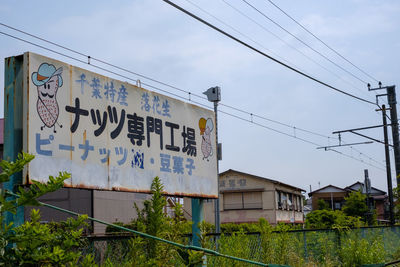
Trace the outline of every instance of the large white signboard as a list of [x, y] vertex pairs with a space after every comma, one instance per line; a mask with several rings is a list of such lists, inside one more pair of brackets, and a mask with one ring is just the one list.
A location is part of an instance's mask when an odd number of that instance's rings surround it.
[[213, 112], [145, 89], [32, 53], [24, 53], [26, 81], [24, 87], [25, 104], [24, 109], [24, 150], [35, 155], [35, 159], [29, 165], [26, 177], [28, 183], [32, 180], [47, 181], [49, 175], [56, 175], [61, 171], [68, 171], [72, 176], [65, 185], [70, 187], [139, 192], [148, 192], [153, 178], [158, 175], [163, 182], [167, 194], [184, 196], [217, 197], [217, 166], [215, 142], [215, 124]]

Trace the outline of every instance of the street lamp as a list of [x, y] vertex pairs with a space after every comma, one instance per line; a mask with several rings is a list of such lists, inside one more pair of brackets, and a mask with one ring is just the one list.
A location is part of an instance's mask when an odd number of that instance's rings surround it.
[[208, 89], [207, 91], [203, 92], [207, 97], [209, 101], [214, 103], [215, 121], [216, 146], [217, 150], [217, 186], [218, 198], [214, 200], [215, 218], [215, 229], [216, 233], [220, 233], [220, 216], [219, 195], [219, 162], [222, 158], [221, 148], [221, 144], [218, 143], [218, 131], [217, 112], [218, 102], [221, 101], [221, 89], [219, 86], [215, 86]]

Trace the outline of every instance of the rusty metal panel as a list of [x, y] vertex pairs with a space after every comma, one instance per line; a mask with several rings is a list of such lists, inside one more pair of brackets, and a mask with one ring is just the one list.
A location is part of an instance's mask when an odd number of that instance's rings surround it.
[[52, 59], [31, 53], [26, 53], [26, 77], [28, 81], [26, 88], [26, 134], [25, 145], [28, 151], [36, 156], [29, 166], [26, 176], [28, 184], [31, 180], [46, 181], [50, 175], [57, 175], [59, 171], [66, 171], [72, 174], [71, 179], [67, 180], [65, 187], [136, 192], [149, 192], [151, 183], [155, 176], [159, 176], [164, 184], [165, 193], [171, 195], [213, 198], [217, 198], [217, 166], [215, 142], [214, 115], [213, 111], [187, 103], [123, 82]]

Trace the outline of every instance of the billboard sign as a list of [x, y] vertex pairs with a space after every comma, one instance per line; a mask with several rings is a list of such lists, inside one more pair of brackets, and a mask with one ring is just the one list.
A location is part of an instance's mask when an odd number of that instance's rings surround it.
[[209, 110], [150, 91], [131, 84], [100, 75], [56, 60], [28, 52], [24, 54], [24, 150], [35, 155], [35, 159], [29, 164], [24, 176], [27, 183], [32, 180], [47, 181], [49, 175], [56, 175], [61, 171], [67, 171], [72, 175], [65, 185], [69, 187], [138, 192], [148, 192], [153, 178], [158, 175], [163, 182], [166, 193], [172, 195], [214, 198], [218, 196], [217, 187], [217, 169], [214, 113]]

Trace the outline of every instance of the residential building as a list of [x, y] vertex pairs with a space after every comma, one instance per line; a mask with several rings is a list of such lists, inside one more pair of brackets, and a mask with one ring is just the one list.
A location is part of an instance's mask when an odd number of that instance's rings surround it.
[[[308, 194], [312, 201], [312, 210], [318, 209], [318, 201], [323, 200], [327, 203], [332, 210], [341, 210], [345, 203], [345, 199], [351, 192], [358, 191], [364, 192], [364, 183], [358, 182], [344, 188], [341, 188], [333, 185], [329, 185], [319, 189], [311, 192]], [[370, 203], [371, 203], [373, 208], [377, 210], [377, 220], [383, 220], [388, 219], [388, 197], [385, 192], [376, 188], [371, 187], [371, 192], [369, 196]]]
[[[303, 208], [303, 189], [274, 180], [230, 169], [219, 175], [220, 223], [250, 223], [257, 222], [260, 218], [264, 218], [270, 223], [274, 225], [280, 222], [289, 223], [304, 223]], [[215, 212], [214, 207], [214, 201], [208, 200], [204, 203], [204, 220], [214, 224], [214, 216]], [[190, 199], [185, 197], [184, 206], [190, 217], [191, 211]]]

